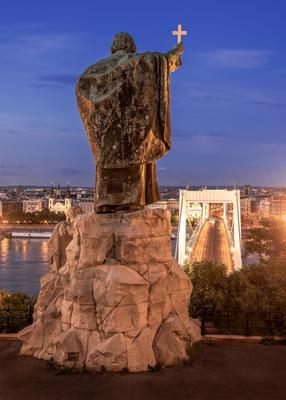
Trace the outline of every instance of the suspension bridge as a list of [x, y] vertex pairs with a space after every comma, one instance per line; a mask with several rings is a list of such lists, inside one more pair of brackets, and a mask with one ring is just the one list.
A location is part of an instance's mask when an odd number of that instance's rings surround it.
[[240, 204], [240, 194], [239, 190], [210, 190], [204, 189], [199, 191], [183, 190], [180, 191], [180, 209], [178, 235], [176, 249], [176, 257], [178, 262], [181, 266], [190, 265], [196, 261], [210, 260], [225, 264], [229, 272], [241, 268], [241, 227]]

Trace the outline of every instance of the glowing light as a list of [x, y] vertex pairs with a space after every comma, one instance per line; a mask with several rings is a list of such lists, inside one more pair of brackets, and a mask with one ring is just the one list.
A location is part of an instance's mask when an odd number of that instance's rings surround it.
[[27, 260], [28, 246], [28, 242], [27, 240], [23, 240], [22, 243], [22, 251], [23, 261], [26, 261]]
[[2, 265], [7, 266], [7, 262], [6, 262], [8, 258], [8, 239], [2, 239], [4, 240], [0, 241], [0, 247], [1, 251], [0, 255], [1, 257], [1, 261], [4, 262], [0, 264], [4, 264]]
[[42, 243], [41, 244], [40, 249], [43, 259], [47, 259], [48, 261], [49, 255], [48, 241], [44, 240], [40, 242]]

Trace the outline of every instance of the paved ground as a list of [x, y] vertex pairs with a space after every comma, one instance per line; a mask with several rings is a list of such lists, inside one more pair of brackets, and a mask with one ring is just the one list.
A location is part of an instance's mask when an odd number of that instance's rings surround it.
[[206, 221], [203, 227], [197, 242], [195, 246], [194, 251], [192, 258], [193, 261], [197, 261], [210, 260], [219, 262], [225, 264], [231, 271], [232, 267], [232, 261], [226, 229], [223, 221], [219, 219], [214, 219], [215, 218]]
[[149, 373], [120, 375], [103, 374], [99, 375], [79, 374], [57, 375], [56, 371], [49, 371], [45, 362], [26, 357], [16, 356], [19, 349], [19, 342], [0, 340], [0, 400], [108, 400], [112, 399], [121, 400], [174, 400], [188, 399], [195, 400], [281, 400], [286, 398], [286, 346], [266, 346], [259, 344], [236, 343], [230, 344], [225, 343], [209, 345], [205, 344], [200, 345], [192, 351], [192, 362], [188, 365]]

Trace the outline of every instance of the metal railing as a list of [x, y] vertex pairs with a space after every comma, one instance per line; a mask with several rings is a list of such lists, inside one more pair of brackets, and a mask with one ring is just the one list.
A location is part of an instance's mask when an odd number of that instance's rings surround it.
[[203, 222], [203, 218], [200, 218], [200, 219], [197, 224], [191, 236], [186, 245], [187, 251], [188, 249], [188, 247], [194, 248], [195, 245], [197, 241], [202, 229], [205, 222], [204, 220]]
[[22, 309], [16, 309], [12, 307], [0, 308], [0, 333], [16, 333], [33, 322], [33, 316], [34, 306], [29, 306]]
[[248, 336], [252, 335], [267, 336], [286, 336], [286, 314], [281, 312], [263, 312], [241, 311], [234, 312], [232, 311], [218, 311], [214, 312], [204, 313], [200, 316], [201, 324], [201, 329], [202, 335], [208, 334], [243, 335]]
[[[201, 323], [201, 331], [202, 335], [211, 334], [240, 335], [251, 336], [249, 335], [270, 336], [281, 336], [286, 337], [286, 313], [270, 311], [268, 312], [255, 312], [247, 310], [241, 311], [236, 312], [230, 311], [219, 311], [200, 313], [200, 315], [193, 315], [191, 316], [200, 319]], [[33, 317], [34, 307], [31, 305], [22, 309], [16, 309], [12, 307], [0, 308], [0, 333], [16, 333], [33, 322]]]

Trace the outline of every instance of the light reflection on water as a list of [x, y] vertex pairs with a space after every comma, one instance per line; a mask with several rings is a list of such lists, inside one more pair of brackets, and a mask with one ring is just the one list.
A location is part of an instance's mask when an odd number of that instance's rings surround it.
[[22, 292], [31, 295], [37, 295], [40, 287], [40, 277], [49, 271], [49, 256], [48, 252], [47, 239], [4, 239], [0, 241], [0, 291], [5, 290], [11, 292]]

